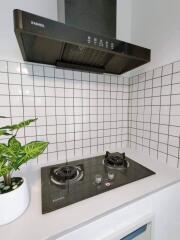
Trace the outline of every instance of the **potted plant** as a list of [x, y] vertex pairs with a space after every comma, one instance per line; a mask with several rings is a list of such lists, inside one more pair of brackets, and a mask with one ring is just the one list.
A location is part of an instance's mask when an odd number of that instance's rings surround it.
[[[20, 141], [17, 140], [17, 135], [19, 130], [29, 125], [38, 119], [31, 119], [18, 123], [20, 124], [8, 125], [0, 128], [0, 137], [8, 138], [8, 143], [0, 143], [0, 225], [2, 225], [11, 222], [23, 213], [27, 207], [29, 203], [29, 193], [26, 180], [25, 178], [17, 177], [13, 177], [12, 175], [14, 171], [20, 170], [20, 166], [30, 160], [35, 158], [44, 152], [44, 151], [48, 145], [48, 142], [40, 141], [33, 141], [26, 144], [22, 145]], [[0, 116], [0, 118], [6, 118], [4, 117]]]

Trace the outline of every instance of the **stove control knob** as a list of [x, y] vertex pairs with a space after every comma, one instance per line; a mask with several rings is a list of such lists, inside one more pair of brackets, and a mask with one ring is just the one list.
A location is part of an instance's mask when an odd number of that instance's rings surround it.
[[108, 172], [108, 178], [109, 180], [113, 180], [115, 176], [114, 173]]
[[109, 182], [105, 182], [105, 186], [108, 187], [112, 186], [111, 185], [111, 183]]
[[95, 176], [95, 183], [97, 184], [101, 184], [102, 180], [102, 176], [98, 174], [98, 175]]

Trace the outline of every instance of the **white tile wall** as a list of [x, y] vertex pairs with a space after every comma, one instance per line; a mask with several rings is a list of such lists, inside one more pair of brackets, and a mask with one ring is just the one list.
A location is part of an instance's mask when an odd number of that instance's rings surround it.
[[130, 147], [142, 150], [148, 153], [163, 162], [175, 167], [179, 167], [180, 149], [180, 61], [161, 67], [137, 76], [131, 77], [129, 81], [130, 92], [129, 107], [129, 141]]
[[69, 71], [47, 66], [33, 64], [12, 62], [0, 61], [0, 115], [10, 116], [12, 119], [0, 120], [2, 125], [8, 123], [16, 123], [25, 119], [38, 117], [38, 121], [19, 133], [19, 138], [22, 143], [35, 140], [46, 140], [50, 143], [46, 152], [32, 163], [34, 164], [54, 161], [56, 159], [60, 162], [71, 159], [84, 157], [84, 155], [102, 153], [106, 150], [115, 149], [126, 146], [128, 142], [128, 115], [129, 93], [129, 83], [127, 78], [120, 76], [94, 74], [90, 73]]
[[178, 168], [179, 164], [180, 153], [179, 148], [180, 140], [180, 61], [153, 70], [130, 78], [120, 76], [95, 74], [83, 72], [70, 71], [42, 65], [23, 63], [0, 61], [0, 115], [11, 116], [11, 119], [1, 120], [1, 125], [8, 123], [15, 123], [30, 118], [38, 117], [38, 121], [23, 131], [19, 132], [19, 138], [23, 143], [37, 139], [50, 141], [50, 143], [46, 153], [33, 162], [34, 164], [54, 161], [56, 159], [60, 162], [98, 153], [102, 153], [106, 150], [115, 150], [122, 147], [129, 146], [146, 152], [163, 162]]

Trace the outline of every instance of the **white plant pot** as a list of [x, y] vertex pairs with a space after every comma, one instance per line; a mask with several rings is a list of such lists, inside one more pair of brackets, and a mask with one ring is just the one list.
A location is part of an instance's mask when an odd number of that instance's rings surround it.
[[23, 178], [23, 182], [19, 187], [12, 191], [7, 193], [1, 194], [0, 195], [0, 225], [3, 225], [11, 222], [23, 214], [23, 213], [26, 209], [28, 207], [30, 198], [29, 191], [27, 184], [27, 182], [25, 178]]

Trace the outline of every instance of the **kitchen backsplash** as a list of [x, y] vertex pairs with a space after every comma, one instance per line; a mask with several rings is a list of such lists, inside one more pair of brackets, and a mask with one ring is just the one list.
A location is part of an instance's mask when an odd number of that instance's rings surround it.
[[92, 74], [81, 72], [64, 70], [42, 65], [32, 64], [27, 64], [15, 62], [0, 61], [0, 115], [12, 117], [9, 119], [1, 119], [1, 125], [18, 122], [30, 118], [38, 118], [37, 122], [19, 133], [19, 138], [22, 143], [35, 140], [46, 140], [50, 143], [46, 152], [37, 159], [31, 162], [31, 164], [50, 162], [56, 159], [61, 163], [69, 159], [80, 158], [86, 155], [101, 153], [109, 149], [115, 149], [128, 146], [128, 127], [129, 79], [126, 77], [112, 75]]
[[45, 65], [29, 64], [14, 62], [0, 61], [0, 115], [11, 116], [11, 119], [1, 119], [1, 125], [9, 123], [15, 123], [22, 120], [37, 117], [38, 121], [33, 125], [20, 132], [19, 137], [22, 143], [34, 140], [46, 140], [50, 142], [47, 152], [42, 155], [36, 160], [31, 162], [34, 164], [50, 162], [56, 160], [63, 162], [69, 159], [74, 159], [93, 154], [100, 154], [107, 150], [122, 148], [128, 146], [147, 153], [151, 156], [156, 158], [173, 166], [179, 167], [180, 147], [180, 61], [128, 78], [123, 76], [95, 74], [59, 69]]
[[153, 70], [130, 78], [129, 85], [130, 89], [129, 110], [129, 141], [130, 147], [146, 152], [153, 157], [159, 160], [167, 163], [172, 166], [179, 167], [180, 149], [180, 61], [173, 63]]

